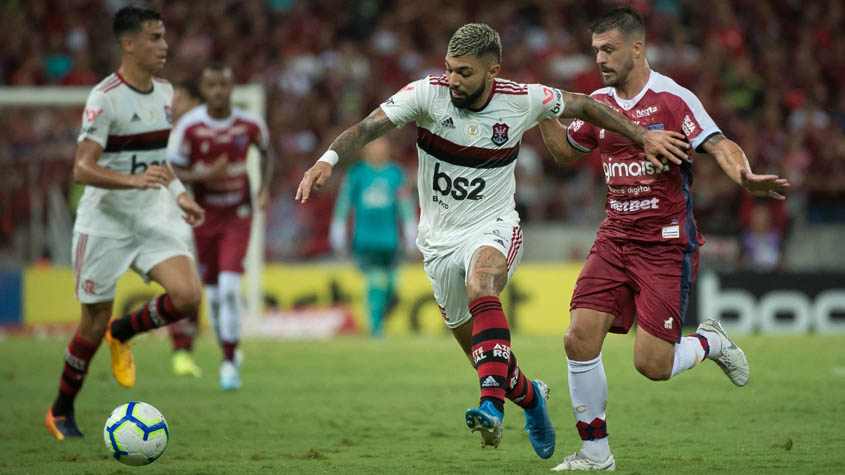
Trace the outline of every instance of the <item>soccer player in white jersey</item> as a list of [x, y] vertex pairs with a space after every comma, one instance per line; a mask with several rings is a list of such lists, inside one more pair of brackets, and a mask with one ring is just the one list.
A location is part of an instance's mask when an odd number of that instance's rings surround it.
[[[83, 436], [74, 420], [74, 401], [83, 383], [90, 361], [104, 336], [110, 346], [112, 373], [121, 385], [131, 388], [135, 380], [135, 367], [128, 341], [134, 335], [180, 319], [196, 312], [202, 296], [200, 281], [187, 244], [170, 232], [171, 207], [177, 203], [187, 222], [194, 225], [202, 222], [204, 213], [173, 176], [166, 164], [166, 145], [171, 126], [171, 103], [173, 91], [169, 83], [152, 75], [164, 66], [167, 50], [164, 25], [159, 14], [151, 10], [126, 6], [115, 14], [113, 29], [122, 51], [120, 68], [97, 85], [90, 94], [85, 106], [74, 164], [74, 180], [87, 185], [78, 209], [73, 236], [73, 262], [77, 298], [81, 302], [82, 314], [77, 331], [66, 349], [58, 396], [45, 415], [45, 427], [58, 439]], [[115, 320], [111, 319], [117, 279], [130, 267], [146, 279], [158, 282], [167, 291], [134, 312]]]
[[401, 89], [362, 121], [343, 132], [303, 178], [295, 197], [305, 204], [313, 188], [318, 189], [330, 177], [333, 165], [341, 158], [349, 160], [357, 157], [362, 146], [392, 129], [414, 121], [418, 128], [418, 185], [421, 214], [417, 244], [424, 257], [424, 266], [445, 321], [477, 372], [481, 395], [480, 406], [468, 409], [464, 418], [469, 429], [480, 432], [483, 446], [499, 446], [505, 397], [524, 408], [530, 443], [539, 457], [548, 458], [554, 453], [555, 435], [546, 406], [548, 387], [540, 381], [530, 381], [520, 369], [511, 348], [509, 327], [499, 297], [522, 257], [522, 233], [514, 201], [515, 182], [514, 171], [522, 134], [546, 118], [577, 117], [623, 134], [644, 147], [653, 160], [658, 161], [657, 155], [685, 157], [685, 153], [673, 144], [682, 142], [668, 134], [649, 132], [588, 97], [537, 84], [525, 85], [497, 78], [501, 65], [501, 45], [498, 33], [485, 24], [465, 24], [451, 37], [445, 59], [446, 75], [418, 80]]
[[[571, 302], [571, 320], [564, 339], [571, 402], [582, 447], [555, 467], [554, 471], [615, 470], [615, 460], [609, 448], [606, 414], [608, 387], [600, 350], [608, 332], [627, 333], [636, 319], [638, 326], [634, 348], [634, 367], [650, 380], [668, 380], [708, 359], [719, 365], [734, 385], [745, 386], [749, 377], [749, 365], [743, 352], [730, 338], [717, 320], [704, 320], [693, 335], [681, 336], [688, 295], [696, 273], [699, 247], [703, 242], [692, 214], [692, 160], [686, 160], [679, 166], [653, 168], [642, 160], [642, 153], [626, 139], [589, 124], [574, 122], [566, 129], [554, 119], [540, 124], [544, 140], [558, 162], [571, 162], [593, 149], [599, 149], [607, 186], [606, 217], [600, 227], [594, 245], [579, 276]], [[694, 94], [667, 77], [650, 69], [644, 52], [645, 24], [636, 11], [622, 6], [609, 12], [592, 24], [592, 42], [604, 87], [590, 95], [650, 129], [683, 132], [693, 149], [709, 153], [732, 180], [752, 194], [782, 199], [790, 184], [776, 175], [754, 175], [741, 148], [724, 136]], [[681, 403], [670, 398], [661, 402], [668, 405]], [[671, 429], [671, 421], [660, 421]]]

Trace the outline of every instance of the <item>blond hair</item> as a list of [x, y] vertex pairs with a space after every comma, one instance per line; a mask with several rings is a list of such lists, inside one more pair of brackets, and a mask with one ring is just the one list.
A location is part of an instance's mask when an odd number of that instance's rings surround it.
[[495, 58], [496, 64], [501, 63], [502, 51], [501, 41], [498, 33], [487, 24], [479, 23], [470, 23], [462, 26], [454, 33], [449, 42], [447, 53], [451, 56], [457, 57], [471, 54], [477, 57], [481, 57], [487, 55], [491, 55]]

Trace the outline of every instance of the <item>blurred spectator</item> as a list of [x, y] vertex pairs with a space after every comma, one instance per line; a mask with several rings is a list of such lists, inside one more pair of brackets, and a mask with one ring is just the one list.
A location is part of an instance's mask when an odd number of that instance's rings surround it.
[[740, 260], [740, 268], [761, 272], [767, 272], [781, 268], [783, 264], [783, 233], [773, 225], [772, 216], [772, 205], [767, 202], [755, 202], [751, 210], [749, 226], [742, 231], [741, 237]]
[[[523, 82], [543, 82], [586, 94], [602, 86], [596, 70], [588, 24], [598, 14], [618, 1], [591, 2], [528, 0], [522, 2], [377, 0], [365, 2], [282, 0], [238, 0], [227, 2], [155, 2], [165, 19], [171, 54], [163, 75], [173, 82], [194, 78], [209, 59], [220, 59], [231, 65], [238, 81], [263, 83], [268, 96], [267, 119], [280, 162], [273, 195], [280, 197], [269, 211], [267, 248], [270, 258], [297, 259], [328, 254], [329, 211], [336, 183], [304, 212], [280, 198], [293, 195], [301, 174], [337, 134], [405, 84], [426, 75], [442, 73], [446, 41], [458, 26], [469, 21], [487, 21], [502, 34], [505, 57], [501, 77]], [[642, 0], [629, 2], [644, 15], [648, 26], [647, 53], [653, 68], [670, 75], [697, 94], [724, 132], [741, 141], [756, 172], [777, 171], [793, 180], [794, 193], [787, 202], [788, 219], [798, 218], [820, 223], [845, 222], [845, 88], [845, 34], [842, 0], [748, 2], [741, 0], [692, 1]], [[111, 34], [111, 17], [124, 0], [74, 0], [65, 2], [33, 1], [0, 3], [0, 85], [93, 85], [116, 67], [117, 49]], [[37, 185], [56, 184], [67, 190], [72, 162], [73, 141], [79, 126], [79, 108], [62, 108], [58, 113], [3, 107], [0, 116], [0, 171], [17, 172], [0, 191], [0, 246], [7, 248], [31, 217], [29, 192]], [[526, 136], [518, 173], [517, 198], [525, 222], [550, 221], [596, 225], [603, 215], [603, 182], [592, 155], [573, 167], [559, 168], [549, 159], [537, 133]], [[696, 159], [696, 213], [702, 233], [740, 237], [738, 191], [719, 173], [714, 173], [712, 158]], [[410, 173], [416, 168], [415, 130], [398, 130], [396, 158]]]

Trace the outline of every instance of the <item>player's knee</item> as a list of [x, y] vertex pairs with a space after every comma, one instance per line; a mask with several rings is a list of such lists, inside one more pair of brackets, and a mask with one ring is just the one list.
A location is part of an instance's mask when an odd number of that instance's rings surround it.
[[585, 329], [570, 325], [564, 336], [564, 346], [568, 359], [579, 361], [586, 361], [591, 360], [597, 357], [601, 350], [601, 340], [594, 335], [590, 335], [588, 331]]
[[635, 366], [638, 372], [647, 378], [654, 381], [661, 381], [668, 380], [671, 375], [671, 366], [668, 367], [660, 362], [639, 360], [635, 359]]
[[199, 309], [202, 297], [202, 291], [200, 287], [196, 286], [185, 286], [185, 287], [169, 292], [172, 301], [178, 312], [184, 314], [195, 314]]
[[467, 288], [467, 293], [468, 301], [471, 302], [484, 297], [498, 296], [498, 294], [493, 287], [488, 285], [484, 285], [481, 283], [473, 280], [468, 283]]

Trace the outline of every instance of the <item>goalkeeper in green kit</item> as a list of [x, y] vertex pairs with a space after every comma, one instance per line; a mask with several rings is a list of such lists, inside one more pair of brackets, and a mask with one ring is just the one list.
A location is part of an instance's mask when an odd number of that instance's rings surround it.
[[[366, 282], [367, 302], [371, 335], [377, 337], [383, 335], [382, 322], [394, 292], [396, 280], [396, 270], [402, 251], [415, 252], [416, 226], [416, 206], [411, 191], [407, 186], [404, 174], [400, 166], [390, 161], [390, 144], [388, 138], [382, 137], [368, 144], [362, 151], [363, 160], [350, 168], [342, 184], [335, 206], [329, 237], [330, 244], [335, 252], [345, 251], [348, 242]], [[351, 239], [347, 239], [347, 219], [351, 210], [353, 215]]]

